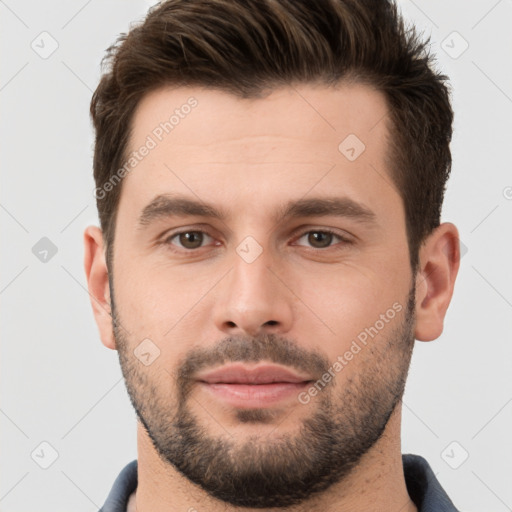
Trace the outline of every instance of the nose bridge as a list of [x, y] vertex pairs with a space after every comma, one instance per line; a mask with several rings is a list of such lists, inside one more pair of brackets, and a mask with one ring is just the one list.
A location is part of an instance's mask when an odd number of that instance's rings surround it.
[[275, 276], [275, 268], [277, 264], [277, 258], [270, 249], [265, 249], [253, 239], [247, 237], [237, 247], [232, 257], [232, 269], [219, 291], [221, 295], [216, 306], [215, 320], [218, 328], [224, 331], [240, 330], [252, 335], [263, 329], [284, 332], [290, 329], [292, 322], [292, 305], [290, 295]]
[[256, 249], [251, 247], [251, 243], [243, 242], [237, 249], [237, 256], [233, 258], [233, 262], [234, 266], [231, 278], [231, 283], [238, 296], [241, 301], [245, 301], [254, 306], [264, 299], [266, 304], [272, 297], [271, 289], [275, 288], [275, 283], [271, 282], [273, 277], [269, 269], [272, 264], [271, 257], [268, 250], [256, 256]]

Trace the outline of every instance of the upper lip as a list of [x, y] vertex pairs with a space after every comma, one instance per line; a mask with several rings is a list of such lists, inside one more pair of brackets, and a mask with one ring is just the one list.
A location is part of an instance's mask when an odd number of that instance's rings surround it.
[[307, 375], [301, 375], [287, 368], [277, 365], [267, 364], [251, 367], [241, 364], [231, 364], [209, 371], [200, 373], [196, 379], [210, 384], [217, 383], [258, 384], [281, 382], [297, 383], [309, 381], [313, 379]]

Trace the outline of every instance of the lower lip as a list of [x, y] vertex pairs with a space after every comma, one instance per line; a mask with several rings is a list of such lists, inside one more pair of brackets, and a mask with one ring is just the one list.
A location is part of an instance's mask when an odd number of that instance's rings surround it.
[[249, 408], [266, 407], [290, 398], [296, 398], [301, 391], [311, 383], [307, 382], [294, 383], [284, 382], [264, 384], [238, 384], [218, 383], [212, 384], [204, 382], [200, 382], [202, 387], [214, 396], [235, 407], [240, 408]]

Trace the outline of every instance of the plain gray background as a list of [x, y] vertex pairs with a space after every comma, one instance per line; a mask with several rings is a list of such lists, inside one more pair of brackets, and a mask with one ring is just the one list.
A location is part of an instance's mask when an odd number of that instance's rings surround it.
[[[0, 0], [2, 63], [0, 79], [2, 166], [0, 205], [2, 264], [0, 284], [2, 342], [0, 423], [2, 434], [0, 504], [1, 511], [94, 512], [102, 505], [121, 467], [136, 457], [135, 418], [121, 376], [116, 353], [102, 346], [91, 310], [83, 265], [83, 229], [97, 220], [92, 173], [92, 131], [88, 112], [91, 95], [99, 80], [101, 57], [119, 33], [128, 30], [131, 22], [139, 21], [153, 2], [81, 0], [28, 1]], [[455, 124], [452, 173], [446, 196], [442, 219], [457, 224], [465, 251], [443, 335], [435, 342], [416, 344], [404, 400], [402, 452], [424, 455], [457, 507], [465, 511], [512, 511], [512, 356], [512, 282], [510, 266], [512, 259], [512, 156], [512, 68], [512, 0], [459, 1], [403, 0], [400, 4], [406, 17], [432, 37], [432, 51], [438, 55], [438, 65], [451, 78]]]

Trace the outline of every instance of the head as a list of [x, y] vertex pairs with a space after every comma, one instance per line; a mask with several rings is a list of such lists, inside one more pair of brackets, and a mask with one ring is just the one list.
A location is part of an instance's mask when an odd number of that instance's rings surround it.
[[[94, 174], [101, 229], [86, 230], [86, 269], [93, 305], [103, 344], [118, 351], [130, 397], [145, 431], [162, 460], [219, 499], [234, 504], [266, 508], [301, 502], [343, 479], [379, 441], [402, 397], [414, 340], [429, 341], [440, 336], [460, 260], [456, 227], [440, 223], [441, 205], [451, 164], [450, 149], [452, 114], [445, 77], [435, 72], [425, 41], [403, 23], [393, 2], [348, 0], [302, 1], [165, 1], [151, 10], [146, 19], [108, 49], [107, 68], [91, 101], [91, 113], [95, 127]], [[229, 404], [198, 382], [201, 372], [234, 362], [247, 364], [274, 363], [297, 370], [308, 382], [291, 398], [253, 407]]]

